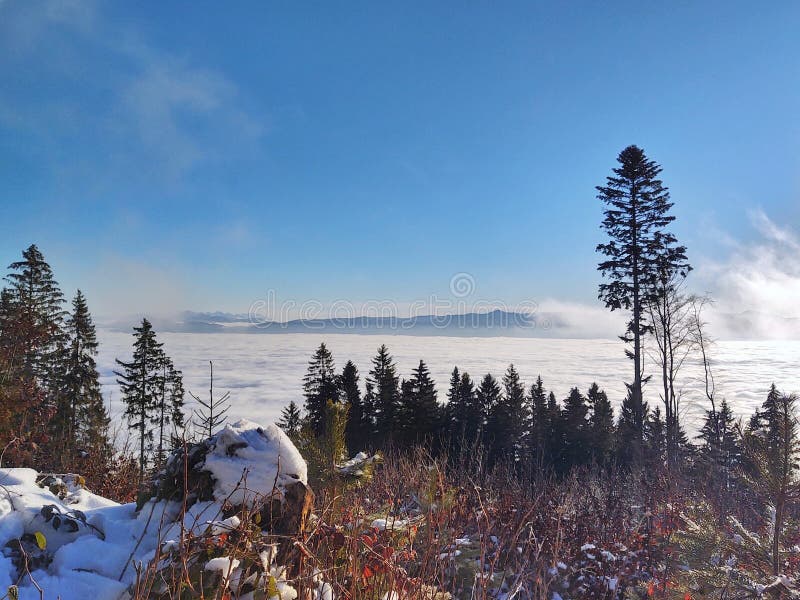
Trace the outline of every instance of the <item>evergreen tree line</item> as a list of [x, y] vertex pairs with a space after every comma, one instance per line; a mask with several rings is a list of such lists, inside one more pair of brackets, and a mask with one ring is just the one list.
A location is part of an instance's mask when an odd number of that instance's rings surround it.
[[[35, 244], [22, 252], [22, 259], [9, 265], [4, 287], [0, 292], [0, 438], [5, 444], [4, 464], [33, 466], [38, 469], [63, 472], [91, 464], [109, 465], [116, 453], [110, 438], [110, 418], [103, 399], [96, 362], [98, 344], [95, 326], [84, 294], [79, 289], [68, 307], [50, 266]], [[140, 475], [151, 465], [160, 465], [171, 445], [173, 432], [183, 426], [183, 386], [181, 374], [164, 351], [149, 322], [145, 319], [134, 330], [133, 356], [131, 362], [117, 361], [120, 369], [116, 374], [122, 391], [126, 417], [139, 442], [138, 464]]]
[[[605, 205], [601, 227], [609, 239], [596, 247], [602, 259], [597, 268], [603, 277], [598, 296], [611, 311], [620, 310], [630, 314], [621, 339], [633, 364], [633, 374], [616, 423], [607, 396], [595, 383], [584, 393], [576, 387], [560, 403], [552, 392], [547, 393], [540, 378], [530, 389], [525, 389], [512, 365], [499, 382], [487, 374], [479, 383], [454, 368], [445, 405], [440, 405], [426, 365], [422, 361], [409, 378], [401, 381], [384, 345], [372, 362], [363, 397], [359, 394], [357, 369], [349, 362], [341, 374], [335, 371], [332, 356], [324, 345], [314, 354], [304, 381], [305, 418], [295, 403], [287, 407], [282, 422], [296, 430], [305, 419], [310, 436], [323, 435], [327, 400], [348, 404], [347, 443], [351, 450], [395, 444], [412, 444], [421, 439], [447, 439], [449, 448], [463, 454], [481, 448], [490, 462], [502, 460], [563, 472], [586, 462], [633, 464], [664, 456], [670, 466], [682, 466], [691, 450], [680, 422], [680, 395], [674, 384], [687, 355], [700, 349], [707, 374], [709, 369], [700, 313], [705, 300], [683, 293], [684, 282], [691, 269], [685, 249], [668, 229], [674, 221], [669, 190], [659, 178], [662, 168], [633, 144], [620, 151], [614, 171], [597, 190], [597, 198]], [[644, 400], [643, 387], [652, 379], [643, 369], [645, 352], [650, 354], [659, 369], [661, 405], [652, 410]], [[711, 394], [712, 420], [726, 418], [717, 410]]]
[[[350, 456], [362, 451], [409, 448], [422, 444], [436, 452], [446, 452], [455, 459], [477, 459], [490, 466], [499, 464], [512, 465], [520, 472], [565, 474], [580, 465], [627, 466], [668, 463], [667, 424], [660, 407], [645, 412], [640, 453], [631, 451], [631, 433], [636, 421], [630, 402], [630, 389], [617, 417], [606, 393], [594, 382], [584, 393], [576, 386], [560, 401], [553, 391], [547, 391], [541, 376], [527, 389], [512, 363], [500, 380], [487, 373], [478, 383], [455, 366], [451, 375], [445, 402], [441, 402], [426, 362], [421, 360], [408, 379], [398, 377], [396, 365], [385, 345], [378, 348], [362, 390], [358, 369], [351, 360], [338, 372], [331, 352], [323, 342], [311, 357], [303, 383], [305, 401], [302, 409], [294, 400], [284, 407], [278, 424], [295, 440], [327, 437], [329, 402], [342, 407], [345, 417], [344, 445]], [[787, 398], [773, 385], [762, 407], [753, 414], [745, 428], [740, 427], [725, 399], [716, 410], [709, 409], [694, 444], [681, 429], [678, 448], [682, 467], [707, 466], [725, 479], [747, 466], [745, 444], [764, 438], [773, 448], [778, 446], [781, 403]]]
[[96, 360], [98, 346], [95, 329], [85, 296], [78, 289], [68, 310], [64, 297], [49, 265], [36, 245], [32, 245], [22, 253], [22, 259], [9, 265], [4, 287], [0, 292], [0, 437], [8, 445], [8, 457], [15, 463], [62, 471], [74, 464], [75, 459], [104, 455], [109, 449], [108, 429], [109, 420], [100, 389]]

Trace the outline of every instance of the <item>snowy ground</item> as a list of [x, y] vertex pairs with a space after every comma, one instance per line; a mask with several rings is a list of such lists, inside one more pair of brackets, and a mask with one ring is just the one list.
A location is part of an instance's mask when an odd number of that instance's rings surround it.
[[[213, 501], [195, 503], [187, 512], [181, 529], [180, 502], [151, 501], [137, 513], [134, 504], [119, 505], [82, 489], [77, 480], [59, 479], [69, 492], [62, 498], [37, 484], [37, 473], [30, 469], [0, 469], [0, 582], [0, 597], [14, 584], [19, 585], [19, 599], [39, 600], [38, 586], [44, 591], [44, 600], [114, 600], [125, 597], [126, 591], [135, 580], [137, 565], [147, 565], [159, 548], [163, 551], [176, 544], [187, 530], [199, 535], [232, 524], [219, 521], [224, 500], [236, 505], [262, 498], [294, 481], [306, 481], [306, 464], [283, 432], [273, 425], [261, 428], [253, 422], [241, 421], [215, 435], [213, 449], [207, 456], [203, 469], [211, 472], [215, 482]], [[232, 577], [236, 566], [222, 556], [205, 565], [205, 570], [218, 570], [224, 561], [226, 574]], [[18, 573], [13, 558], [20, 555], [20, 546], [30, 561], [30, 575]], [[246, 489], [239, 484], [247, 471]]]
[[[478, 379], [489, 371], [499, 379], [512, 361], [526, 383], [531, 384], [540, 373], [547, 389], [553, 389], [560, 400], [566, 397], [571, 387], [577, 385], [585, 392], [594, 380], [607, 391], [613, 403], [619, 403], [625, 394], [624, 382], [630, 378], [630, 363], [623, 354], [623, 345], [615, 340], [577, 340], [498, 338], [469, 338], [342, 334], [315, 335], [311, 334], [158, 334], [169, 353], [183, 372], [187, 389], [205, 398], [208, 392], [208, 360], [214, 360], [216, 388], [221, 392], [230, 390], [232, 401], [231, 415], [268, 422], [276, 418], [282, 407], [292, 398], [302, 405], [302, 380], [309, 358], [321, 341], [327, 342], [340, 370], [348, 358], [355, 362], [363, 379], [369, 371], [371, 359], [380, 343], [386, 343], [397, 362], [400, 376], [408, 377], [421, 358], [429, 364], [443, 402], [451, 370], [455, 364]], [[712, 349], [717, 387], [739, 413], [749, 415], [764, 399], [773, 380], [784, 392], [800, 391], [800, 341], [721, 341]], [[119, 393], [113, 374], [114, 358], [130, 359], [131, 334], [101, 330], [99, 364], [107, 398], [111, 399], [114, 415], [120, 415]], [[687, 367], [682, 383], [687, 422], [695, 421], [707, 406], [702, 394], [699, 364]], [[652, 404], [659, 402], [656, 385], [650, 385], [646, 391]]]

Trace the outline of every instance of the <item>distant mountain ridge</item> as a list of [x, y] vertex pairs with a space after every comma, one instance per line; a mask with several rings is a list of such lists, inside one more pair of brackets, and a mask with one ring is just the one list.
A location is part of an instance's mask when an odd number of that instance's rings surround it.
[[497, 335], [530, 337], [543, 335], [554, 326], [550, 316], [498, 310], [442, 315], [423, 315], [411, 317], [381, 316], [364, 316], [344, 318], [306, 319], [295, 319], [284, 322], [272, 321], [253, 321], [249, 315], [220, 312], [203, 312], [185, 311], [178, 321], [158, 324], [161, 331], [188, 333], [241, 333], [258, 334], [281, 333], [318, 333], [322, 331], [337, 333], [408, 335], [487, 336]]
[[[612, 321], [613, 315], [606, 318], [606, 311], [597, 311], [586, 316], [567, 310], [538, 311], [534, 313], [497, 310], [444, 315], [422, 315], [414, 317], [361, 317], [317, 319], [295, 319], [284, 322], [272, 321], [260, 322], [243, 313], [185, 311], [173, 317], [147, 315], [157, 331], [176, 333], [240, 333], [244, 334], [331, 333], [341, 334], [476, 337], [558, 338], [565, 339], [614, 339], [624, 325]], [[721, 340], [800, 339], [800, 319], [775, 315], [763, 312], [746, 310], [738, 312], [715, 311], [709, 314], [710, 324]], [[131, 316], [98, 322], [107, 329], [127, 332], [146, 315]]]

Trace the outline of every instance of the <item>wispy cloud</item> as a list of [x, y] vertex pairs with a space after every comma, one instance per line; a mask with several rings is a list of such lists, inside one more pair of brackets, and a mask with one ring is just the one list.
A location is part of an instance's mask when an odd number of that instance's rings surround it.
[[36, 86], [35, 81], [17, 83], [0, 92], [0, 126], [37, 136], [43, 153], [49, 148], [62, 148], [72, 143], [86, 143], [87, 132], [104, 160], [103, 168], [113, 170], [130, 170], [174, 180], [201, 166], [216, 161], [235, 159], [236, 154], [255, 150], [266, 129], [266, 116], [250, 109], [237, 84], [217, 70], [159, 49], [131, 27], [116, 25], [105, 18], [92, 0], [52, 0], [42, 3], [2, 3], [0, 9], [0, 49], [6, 48], [6, 63], [38, 65], [65, 89], [42, 97], [27, 93], [25, 103], [12, 95], [17, 86]]
[[721, 336], [757, 339], [800, 339], [800, 309], [797, 300], [800, 295], [800, 242], [796, 233], [789, 228], [778, 225], [759, 209], [749, 216], [758, 236], [753, 242], [733, 242], [728, 258], [721, 261], [702, 260], [695, 277], [710, 290], [716, 301], [710, 319]]
[[[120, 95], [119, 113], [125, 119], [142, 146], [159, 158], [170, 176], [178, 176], [202, 162], [219, 158], [217, 142], [234, 134], [241, 144], [258, 139], [264, 130], [260, 123], [237, 106], [237, 89], [234, 84], [216, 72], [187, 65], [172, 59], [162, 58], [142, 65], [142, 69], [125, 85]], [[186, 119], [201, 119], [206, 124], [199, 128], [191, 128], [183, 124]]]
[[42, 13], [45, 18], [52, 21], [62, 23], [74, 28], [85, 31], [89, 31], [94, 29], [97, 23], [97, 6], [95, 1], [91, 0], [46, 0], [42, 6]]

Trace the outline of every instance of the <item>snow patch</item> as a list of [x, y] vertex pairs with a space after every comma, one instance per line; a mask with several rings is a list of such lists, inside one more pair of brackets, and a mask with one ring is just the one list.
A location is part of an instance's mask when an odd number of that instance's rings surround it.
[[[246, 419], [227, 426], [207, 442], [209, 450], [200, 468], [210, 472], [214, 481], [213, 501], [195, 502], [181, 518], [181, 502], [151, 499], [137, 512], [135, 504], [121, 505], [92, 493], [67, 478], [53, 478], [46, 488], [37, 484], [38, 473], [32, 469], [0, 468], [0, 594], [19, 579], [13, 560], [21, 547], [39, 561], [32, 567], [34, 579], [43, 590], [42, 600], [120, 600], [127, 596], [137, 577], [137, 569], [151, 561], [159, 548], [167, 552], [178, 546], [182, 532], [194, 535], [219, 535], [240, 526], [237, 516], [222, 520], [224, 499], [234, 504], [251, 503], [277, 492], [281, 497], [291, 483], [307, 483], [306, 463], [288, 437], [275, 424], [262, 427]], [[205, 563], [205, 570], [220, 572], [225, 582], [233, 586], [240, 573], [238, 559], [220, 556]], [[298, 594], [286, 581], [282, 568], [265, 564], [265, 568], [274, 578], [281, 600], [293, 600]], [[19, 583], [18, 600], [40, 600], [40, 594], [26, 574]], [[316, 596], [321, 600], [333, 600], [333, 589], [319, 579]], [[67, 491], [58, 496], [50, 488]]]

